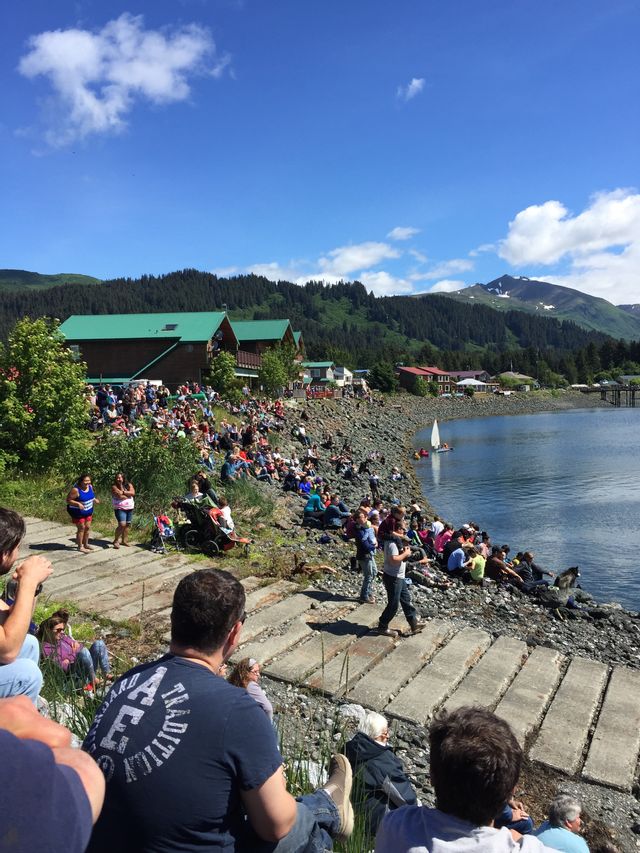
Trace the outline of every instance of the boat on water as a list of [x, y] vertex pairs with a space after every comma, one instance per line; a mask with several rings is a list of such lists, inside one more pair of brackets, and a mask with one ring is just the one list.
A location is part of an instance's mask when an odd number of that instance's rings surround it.
[[450, 452], [453, 448], [448, 446], [447, 443], [441, 444], [438, 424], [437, 419], [434, 419], [431, 436], [431, 446], [434, 452], [439, 453]]

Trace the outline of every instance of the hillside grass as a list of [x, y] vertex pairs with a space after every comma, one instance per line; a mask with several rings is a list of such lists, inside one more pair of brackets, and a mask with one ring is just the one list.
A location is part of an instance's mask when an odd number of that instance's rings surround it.
[[48, 275], [22, 270], [0, 269], [0, 291], [29, 290], [40, 290], [67, 284], [92, 284], [101, 283], [100, 279], [90, 276], [80, 274], [62, 273]]

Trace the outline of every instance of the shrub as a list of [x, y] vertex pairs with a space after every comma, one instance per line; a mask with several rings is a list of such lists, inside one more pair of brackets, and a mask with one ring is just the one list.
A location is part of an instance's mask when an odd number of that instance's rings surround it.
[[172, 497], [186, 493], [188, 479], [200, 466], [198, 450], [190, 438], [179, 438], [168, 441], [155, 431], [144, 431], [136, 439], [129, 439], [123, 435], [106, 435], [97, 441], [66, 456], [63, 471], [70, 485], [84, 471], [90, 472], [97, 488], [108, 493], [116, 473], [122, 470], [135, 486], [137, 509], [149, 512], [166, 511]]
[[15, 465], [31, 470], [42, 470], [52, 466], [67, 447], [77, 439], [86, 423], [88, 408], [85, 393], [85, 365], [75, 360], [71, 351], [65, 346], [64, 337], [59, 331], [57, 321], [25, 318], [17, 323], [9, 336], [8, 346], [0, 348], [0, 471], [7, 466]]
[[429, 393], [429, 387], [427, 383], [424, 378], [417, 376], [413, 384], [412, 393], [417, 396], [422, 397], [426, 397]]

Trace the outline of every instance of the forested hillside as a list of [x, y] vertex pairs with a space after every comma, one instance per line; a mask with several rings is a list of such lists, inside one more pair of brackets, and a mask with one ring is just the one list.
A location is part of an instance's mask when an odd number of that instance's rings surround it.
[[409, 363], [439, 363], [450, 369], [482, 367], [492, 372], [510, 368], [541, 375], [546, 370], [563, 373], [571, 381], [610, 366], [640, 361], [637, 345], [614, 342], [601, 333], [588, 332], [571, 322], [555, 320], [518, 311], [498, 312], [488, 306], [460, 304], [440, 295], [374, 297], [359, 283], [343, 283], [327, 286], [312, 282], [302, 287], [288, 282], [274, 282], [252, 275], [221, 279], [213, 275], [189, 269], [157, 277], [145, 276], [139, 279], [118, 279], [86, 287], [67, 284], [44, 291], [0, 293], [0, 333], [4, 339], [15, 320], [23, 316], [53, 316], [63, 320], [72, 314], [132, 313], [136, 312], [218, 310], [225, 305], [232, 319], [290, 318], [294, 329], [302, 330], [309, 358], [331, 357], [352, 367], [367, 367], [380, 360]]

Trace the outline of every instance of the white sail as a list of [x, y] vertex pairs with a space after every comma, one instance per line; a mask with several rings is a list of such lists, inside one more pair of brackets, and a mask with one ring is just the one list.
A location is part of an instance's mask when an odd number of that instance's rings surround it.
[[437, 419], [434, 419], [434, 422], [431, 435], [431, 445], [433, 449], [437, 449], [440, 445], [440, 441], [439, 430], [438, 426]]

